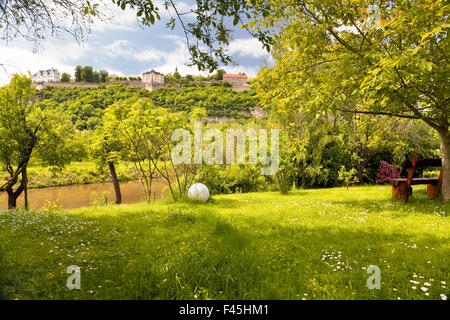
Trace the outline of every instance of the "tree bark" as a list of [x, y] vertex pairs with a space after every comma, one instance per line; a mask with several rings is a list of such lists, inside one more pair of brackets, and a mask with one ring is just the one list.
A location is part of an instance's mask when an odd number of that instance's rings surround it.
[[444, 201], [450, 201], [450, 131], [447, 130], [440, 132], [440, 141], [442, 164], [442, 196]]
[[115, 194], [115, 203], [117, 204], [121, 204], [122, 200], [120, 186], [117, 175], [114, 163], [111, 161], [108, 162], [108, 163], [112, 180], [114, 186]]
[[22, 172], [22, 180], [24, 191], [24, 206], [25, 210], [28, 210], [29, 208], [28, 195], [28, 190], [27, 186], [28, 182], [27, 170], [27, 166], [26, 168], [25, 166]]
[[13, 185], [9, 186], [6, 187], [6, 191], [8, 195], [8, 209], [13, 209], [17, 207], [17, 199], [20, 195], [24, 189], [24, 181], [22, 181], [19, 187], [14, 191], [13, 189]]

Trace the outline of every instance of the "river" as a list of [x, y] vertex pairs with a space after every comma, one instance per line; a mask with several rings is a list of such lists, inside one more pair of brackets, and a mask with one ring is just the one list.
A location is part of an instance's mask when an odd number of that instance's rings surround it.
[[[96, 203], [104, 203], [105, 195], [109, 203], [115, 203], [115, 194], [112, 182], [102, 183], [79, 185], [52, 187], [33, 189], [28, 189], [28, 195], [30, 208], [35, 209], [39, 209], [48, 205], [48, 203], [56, 204], [65, 209], [77, 208], [92, 205]], [[134, 203], [145, 199], [142, 185], [139, 181], [121, 182], [122, 203]], [[168, 191], [163, 189], [167, 185], [162, 179], [155, 179], [152, 184], [152, 199], [158, 200], [163, 198], [167, 195]], [[7, 209], [7, 196], [6, 192], [0, 192], [0, 209]], [[24, 198], [23, 192], [17, 201], [18, 208], [24, 208]]]

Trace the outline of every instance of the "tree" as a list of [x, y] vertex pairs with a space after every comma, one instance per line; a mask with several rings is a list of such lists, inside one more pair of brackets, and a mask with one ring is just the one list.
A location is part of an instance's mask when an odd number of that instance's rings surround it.
[[81, 82], [82, 80], [82, 75], [81, 77], [82, 72], [82, 68], [79, 64], [77, 67], [76, 65], [75, 72], [75, 82]]
[[[39, 108], [34, 102], [35, 89], [31, 85], [31, 78], [15, 74], [8, 86], [0, 88], [0, 164], [9, 176], [7, 181], [0, 185], [0, 190], [8, 192], [8, 208], [15, 208], [17, 204], [17, 199], [23, 191], [27, 191], [27, 165], [34, 154], [45, 164], [55, 166], [61, 166], [71, 161], [70, 148], [68, 141], [73, 131], [69, 119], [62, 113], [52, 110], [48, 112]], [[19, 186], [15, 188], [21, 178]], [[27, 197], [25, 203], [27, 207]]]
[[275, 0], [270, 10], [271, 14], [256, 21], [253, 27], [280, 27], [276, 48], [280, 54], [274, 67], [264, 69], [260, 74], [256, 83], [260, 96], [266, 104], [276, 105], [281, 110], [296, 110], [300, 112], [320, 113], [325, 110], [364, 114], [384, 115], [401, 118], [422, 120], [438, 132], [441, 142], [443, 185], [442, 192], [444, 200], [450, 200], [450, 144], [449, 121], [450, 117], [448, 63], [449, 44], [447, 36], [449, 27], [447, 20], [450, 8], [446, 1], [385, 1], [380, 8], [382, 19], [377, 27], [367, 23], [370, 17], [368, 11], [357, 8], [367, 8], [368, 2], [360, 0], [351, 2], [329, 1], [300, 1], [290, 4]]
[[226, 71], [222, 69], [218, 69], [220, 70], [217, 70], [215, 75], [213, 77], [214, 80], [223, 80], [223, 76], [226, 72]]
[[173, 75], [173, 77], [177, 82], [180, 81], [181, 77], [180, 73], [178, 71], [177, 66]]
[[156, 176], [161, 176], [167, 183], [171, 194], [174, 199], [185, 196], [190, 183], [195, 175], [195, 165], [174, 164], [171, 157], [171, 149], [175, 143], [171, 141], [172, 132], [176, 129], [183, 128], [189, 120], [185, 113], [177, 112], [168, 112], [166, 108], [157, 107], [147, 99], [131, 98], [111, 105], [105, 112], [105, 128], [114, 136], [114, 141], [119, 141], [122, 146], [123, 157], [133, 163], [142, 183], [147, 201], [151, 201], [152, 184]]
[[91, 154], [96, 161], [99, 167], [103, 167], [107, 165], [109, 169], [113, 184], [115, 192], [115, 204], [122, 204], [122, 196], [120, 188], [120, 185], [116, 170], [116, 165], [118, 161], [122, 158], [123, 154], [123, 147], [120, 141], [116, 139], [114, 134], [108, 130], [111, 127], [99, 126], [92, 137], [91, 150]]
[[65, 73], [62, 73], [60, 81], [63, 82], [70, 82], [70, 78], [71, 78], [70, 74], [63, 72]]
[[95, 81], [95, 77], [93, 69], [91, 66], [85, 66], [82, 68], [81, 75], [81, 81], [86, 82], [93, 82]]
[[357, 182], [358, 180], [357, 174], [357, 170], [355, 168], [349, 169], [351, 170], [346, 170], [345, 166], [342, 166], [338, 173], [338, 179], [344, 183], [345, 183], [347, 190], [349, 186], [349, 184], [353, 184]]

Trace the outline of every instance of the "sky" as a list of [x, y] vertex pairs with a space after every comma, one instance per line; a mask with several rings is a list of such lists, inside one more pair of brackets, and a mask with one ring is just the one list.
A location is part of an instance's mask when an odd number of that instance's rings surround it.
[[[33, 74], [40, 70], [55, 68], [61, 73], [66, 72], [74, 76], [75, 65], [90, 65], [96, 70], [106, 70], [111, 74], [122, 76], [137, 76], [152, 69], [164, 73], [174, 72], [176, 67], [181, 75], [207, 75], [207, 72], [199, 72], [197, 68], [187, 66], [189, 58], [183, 31], [179, 25], [173, 30], [166, 29], [166, 24], [170, 17], [170, 12], [165, 11], [162, 5], [156, 6], [160, 8], [161, 19], [149, 27], [142, 27], [137, 24], [135, 12], [129, 10], [123, 11], [111, 2], [108, 6], [114, 18], [112, 22], [96, 22], [92, 28], [91, 33], [81, 45], [73, 38], [66, 34], [63, 38], [48, 38], [35, 50], [34, 44], [21, 39], [10, 42], [0, 41], [0, 62], [5, 66], [6, 70], [0, 70], [0, 85], [8, 84], [11, 74], [16, 73]], [[238, 29], [233, 34], [233, 39], [228, 48], [234, 59], [238, 62], [238, 66], [230, 65], [221, 67], [228, 73], [236, 73], [243, 72], [253, 78], [265, 63], [273, 63], [272, 57], [261, 46], [257, 40], [253, 38], [245, 31]], [[177, 7], [187, 9], [191, 5], [187, 2], [177, 1]], [[161, 0], [155, 0], [156, 4]]]

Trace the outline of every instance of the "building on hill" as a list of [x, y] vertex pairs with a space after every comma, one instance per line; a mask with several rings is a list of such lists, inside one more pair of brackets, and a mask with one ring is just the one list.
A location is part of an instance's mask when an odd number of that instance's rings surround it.
[[149, 71], [145, 72], [142, 75], [142, 81], [145, 83], [151, 83], [164, 84], [164, 74], [158, 72], [154, 70]]
[[149, 71], [145, 72], [142, 75], [142, 81], [145, 86], [146, 89], [150, 91], [156, 90], [160, 87], [165, 85], [164, 80], [164, 74], [158, 72], [154, 70]]
[[250, 87], [248, 83], [247, 84], [248, 79], [247, 75], [243, 74], [224, 74], [223, 77], [223, 81], [229, 83], [235, 91], [241, 91], [250, 89]]
[[58, 70], [53, 68], [51, 69], [45, 70], [41, 70], [36, 73], [32, 76], [32, 80], [35, 82], [59, 82], [61, 76]]

